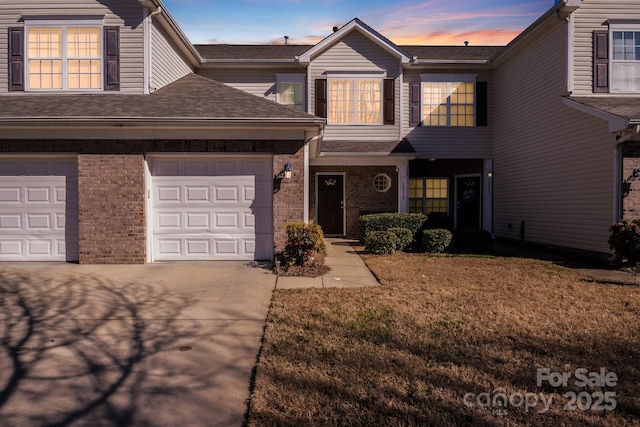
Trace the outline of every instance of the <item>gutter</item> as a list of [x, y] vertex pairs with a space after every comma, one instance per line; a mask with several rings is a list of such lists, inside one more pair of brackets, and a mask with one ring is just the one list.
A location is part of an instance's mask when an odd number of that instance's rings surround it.
[[195, 118], [153, 117], [125, 117], [119, 118], [115, 117], [100, 119], [86, 117], [82, 118], [74, 117], [53, 117], [49, 118], [35, 117], [22, 117], [18, 118], [0, 118], [0, 128], [8, 129], [42, 127], [61, 128], [79, 126], [92, 128], [111, 127], [139, 127], [162, 128], [181, 128], [185, 127], [212, 128], [234, 127], [251, 128], [274, 128], [293, 129], [324, 128], [325, 120], [320, 118], [255, 118], [251, 117], [230, 119], [221, 117]]

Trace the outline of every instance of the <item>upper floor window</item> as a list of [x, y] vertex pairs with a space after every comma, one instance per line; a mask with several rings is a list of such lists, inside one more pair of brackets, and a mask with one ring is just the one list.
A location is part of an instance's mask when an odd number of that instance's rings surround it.
[[328, 124], [383, 124], [383, 81], [382, 77], [337, 77], [328, 79]]
[[442, 126], [465, 127], [475, 126], [475, 76], [469, 75], [425, 75], [421, 75], [422, 79], [422, 125], [427, 126]]
[[305, 74], [276, 74], [277, 96], [277, 102], [281, 104], [289, 106], [294, 109], [300, 111], [306, 111], [305, 100]]
[[27, 47], [26, 70], [28, 90], [102, 90], [102, 28], [95, 26], [28, 26], [26, 38]]
[[385, 78], [383, 73], [359, 75], [349, 74], [339, 74], [331, 72], [326, 79], [316, 79], [314, 87], [314, 114], [327, 120], [327, 124], [348, 125], [396, 125], [396, 78]]
[[22, 16], [25, 25], [8, 27], [8, 91], [72, 91], [79, 92], [120, 91], [120, 26], [104, 26], [104, 15], [56, 16]]
[[593, 31], [592, 48], [593, 62], [592, 73], [593, 93], [635, 93], [640, 92], [640, 21], [620, 20], [611, 19], [607, 21], [609, 25], [609, 29], [598, 29]]
[[612, 45], [611, 48], [611, 92], [636, 92], [640, 91], [640, 27], [637, 31], [619, 31], [615, 30], [611, 32]]

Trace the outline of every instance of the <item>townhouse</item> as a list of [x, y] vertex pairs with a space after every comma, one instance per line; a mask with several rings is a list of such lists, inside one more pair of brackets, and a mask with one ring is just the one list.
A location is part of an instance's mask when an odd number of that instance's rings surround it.
[[0, 4], [0, 249], [0, 260], [64, 260], [85, 263], [135, 263], [167, 260], [270, 259], [283, 242], [286, 222], [317, 221], [328, 235], [355, 236], [359, 214], [394, 211], [442, 215], [455, 229], [482, 228], [500, 237], [606, 254], [609, 225], [623, 217], [636, 217], [640, 204], [640, 127], [640, 5], [632, 1], [561, 0], [507, 46], [398, 46], [357, 18], [334, 30], [316, 45], [192, 45], [159, 0], [78, 0], [73, 3], [32, 1]]

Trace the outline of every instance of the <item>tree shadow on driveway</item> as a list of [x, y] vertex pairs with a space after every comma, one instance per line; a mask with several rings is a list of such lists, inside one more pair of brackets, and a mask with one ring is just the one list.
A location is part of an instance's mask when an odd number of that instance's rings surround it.
[[10, 270], [0, 272], [0, 418], [5, 426], [42, 426], [95, 425], [99, 426], [224, 425], [242, 421], [243, 401], [238, 405], [240, 413], [235, 415], [234, 402], [214, 399], [226, 387], [248, 379], [251, 367], [242, 361], [227, 357], [229, 353], [248, 354], [251, 363], [255, 362], [255, 352], [242, 340], [235, 340], [243, 331], [232, 313], [219, 313], [218, 319], [207, 317], [199, 319], [184, 315], [198, 304], [196, 296], [143, 281], [111, 280], [100, 276], [75, 273], [54, 279]]

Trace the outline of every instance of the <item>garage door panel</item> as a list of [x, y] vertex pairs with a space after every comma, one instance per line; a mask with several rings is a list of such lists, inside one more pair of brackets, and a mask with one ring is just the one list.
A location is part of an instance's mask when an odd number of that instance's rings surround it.
[[210, 193], [210, 189], [211, 190], [209, 186], [185, 186], [184, 194], [185, 194], [187, 203], [211, 203]]
[[[169, 159], [151, 158], [150, 163], [152, 177], [154, 221], [153, 230], [153, 258], [159, 260], [200, 259], [270, 259], [272, 254], [272, 223], [271, 158], [245, 159], [241, 158]], [[262, 229], [256, 231], [256, 221]]]
[[52, 231], [52, 225], [51, 216], [48, 214], [27, 214], [27, 225], [26, 230], [39, 230]]
[[185, 242], [186, 256], [204, 257], [209, 256], [211, 252], [210, 245], [210, 239], [206, 238], [195, 238], [190, 239], [186, 239]]
[[6, 213], [8, 214], [0, 214], [0, 229], [3, 232], [14, 231], [18, 231], [22, 230], [22, 225], [21, 214], [17, 213], [17, 214]]
[[209, 229], [211, 226], [210, 217], [210, 213], [206, 212], [198, 213], [200, 212], [186, 212], [185, 215], [185, 229]]
[[0, 260], [49, 261], [78, 261], [77, 170], [77, 160], [72, 158], [14, 158], [0, 158]]

